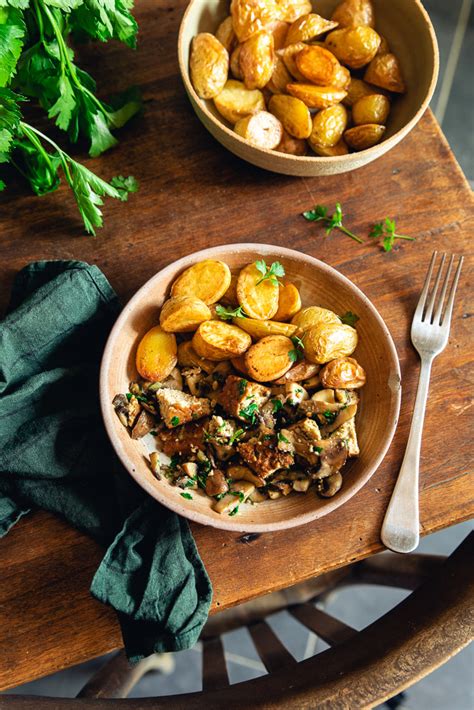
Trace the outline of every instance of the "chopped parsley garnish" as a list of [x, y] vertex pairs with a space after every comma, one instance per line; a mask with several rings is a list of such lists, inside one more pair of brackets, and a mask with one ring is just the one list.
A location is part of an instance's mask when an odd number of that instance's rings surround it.
[[289, 444], [290, 444], [290, 441], [280, 432], [279, 431], [277, 436], [278, 442], [283, 442]]
[[341, 320], [343, 324], [349, 325], [353, 327], [355, 327], [355, 325], [359, 319], [359, 316], [358, 316], [350, 311], [349, 311], [339, 317]]
[[386, 217], [384, 222], [375, 223], [369, 235], [372, 238], [382, 238], [382, 247], [385, 252], [390, 252], [395, 244], [395, 240], [399, 239], [411, 241], [417, 240], [413, 237], [402, 235], [396, 233], [396, 222]]
[[234, 516], [238, 513], [239, 509], [239, 508], [238, 504], [232, 511], [230, 511], [228, 515], [230, 516]]
[[245, 496], [243, 492], [239, 491], [230, 491], [230, 494], [234, 496], [239, 497], [239, 502], [244, 502], [245, 498]]
[[159, 433], [155, 430], [151, 430], [149, 433], [154, 436], [157, 436], [158, 434]]
[[252, 424], [255, 423], [258, 410], [258, 405], [254, 402], [250, 402], [245, 408], [242, 408], [238, 414]]
[[248, 381], [245, 379], [240, 379], [239, 384], [238, 382], [239, 393], [242, 397], [245, 394], [246, 388], [248, 384]]
[[223, 320], [231, 320], [234, 318], [246, 318], [248, 317], [241, 306], [239, 306], [234, 309], [226, 308], [220, 305], [217, 305], [215, 310], [219, 318]]
[[288, 352], [289, 357], [292, 362], [296, 362], [304, 357], [304, 344], [301, 338], [297, 336], [292, 336], [291, 339], [295, 348]]
[[173, 427], [179, 425], [180, 421], [179, 417], [175, 416], [171, 418], [171, 424]]
[[332, 412], [328, 410], [322, 413], [325, 419], [328, 424], [332, 424], [338, 416], [338, 412]]
[[316, 452], [316, 453], [321, 454], [323, 452], [323, 448], [318, 446], [315, 446], [313, 447]]
[[257, 269], [263, 276], [258, 280], [256, 284], [257, 286], [265, 280], [269, 280], [272, 284], [277, 285], [282, 285], [278, 279], [278, 277], [285, 277], [285, 272], [284, 268], [282, 264], [278, 262], [273, 262], [269, 268], [266, 263], [263, 259], [255, 261], [255, 265]]
[[190, 493], [184, 492], [180, 494], [181, 496], [182, 497], [188, 500], [193, 500], [192, 495]]
[[245, 432], [245, 430], [243, 429], [238, 429], [231, 437], [229, 441], [229, 445], [233, 445], [235, 441], [237, 441]]
[[276, 398], [271, 400], [272, 406], [272, 413], [274, 414], [278, 412], [283, 406], [283, 402], [279, 399]]
[[180, 463], [180, 455], [178, 454], [173, 454], [170, 460], [169, 468], [172, 470], [176, 469]]
[[128, 401], [129, 403], [134, 395], [132, 393], [128, 392], [127, 394], [126, 392], [126, 397]]
[[196, 479], [192, 477], [190, 477], [190, 478], [184, 485], [185, 488], [190, 488], [194, 487], [195, 483], [196, 483]]
[[267, 434], [266, 433], [263, 437], [263, 441], [269, 441], [273, 439], [273, 435]]

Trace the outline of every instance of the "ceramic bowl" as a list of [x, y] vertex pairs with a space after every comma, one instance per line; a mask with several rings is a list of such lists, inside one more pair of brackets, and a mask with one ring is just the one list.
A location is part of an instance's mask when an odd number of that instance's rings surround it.
[[[180, 70], [186, 91], [197, 115], [209, 132], [228, 150], [250, 163], [273, 172], [304, 177], [344, 173], [361, 167], [382, 156], [400, 142], [416, 125], [429, 105], [437, 80], [439, 68], [439, 54], [435, 33], [429, 17], [420, 0], [373, 0], [376, 14], [376, 27], [388, 41], [391, 48], [399, 59], [408, 89], [406, 94], [396, 99], [393, 104], [384, 140], [370, 149], [337, 157], [294, 156], [255, 147], [236, 134], [215, 108], [213, 102], [200, 99], [193, 88], [189, 75], [189, 56], [192, 37], [201, 32], [215, 32], [219, 24], [229, 13], [229, 0], [191, 0], [183, 18], [178, 39], [178, 54]], [[313, 3], [316, 13], [329, 18], [339, 0], [319, 0]]]
[[[178, 260], [155, 275], [139, 290], [122, 311], [108, 339], [101, 366], [100, 385], [101, 408], [108, 435], [123, 465], [143, 488], [161, 503], [179, 514], [199, 523], [234, 531], [261, 532], [285, 529], [307, 523], [328, 514], [347, 501], [366, 483], [379, 466], [391, 442], [397, 423], [401, 396], [399, 363], [395, 347], [387, 327], [371, 302], [356, 286], [334, 269], [320, 261], [294, 250], [267, 245], [253, 244], [236, 244], [207, 249]], [[138, 343], [147, 330], [158, 323], [160, 307], [168, 295], [170, 286], [180, 272], [195, 262], [208, 258], [224, 260], [235, 273], [245, 265], [263, 256], [268, 263], [278, 260], [284, 265], [287, 276], [300, 289], [303, 305], [319, 304], [341, 314], [350, 311], [360, 316], [357, 325], [359, 341], [355, 356], [367, 372], [367, 383], [361, 392], [361, 401], [357, 424], [361, 452], [359, 458], [350, 460], [344, 469], [344, 486], [334, 498], [320, 499], [312, 488], [308, 494], [296, 494], [254, 505], [242, 505], [238, 516], [220, 515], [211, 509], [211, 500], [201, 491], [193, 492], [193, 501], [182, 499], [179, 488], [173, 487], [166, 478], [156, 480], [147, 463], [149, 452], [155, 450], [155, 438], [150, 435], [139, 441], [132, 440], [128, 431], [120, 422], [112, 406], [113, 395], [128, 391], [129, 382], [136, 379], [135, 356]]]

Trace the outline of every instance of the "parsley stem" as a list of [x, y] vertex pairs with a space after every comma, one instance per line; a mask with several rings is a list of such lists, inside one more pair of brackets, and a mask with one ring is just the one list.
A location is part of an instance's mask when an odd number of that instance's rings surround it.
[[364, 240], [359, 237], [342, 225], [339, 225], [337, 228], [343, 232], [345, 234], [357, 242], [363, 245], [364, 241]]
[[412, 241], [416, 241], [416, 238], [404, 235], [402, 235], [394, 234], [394, 238], [407, 240]]
[[[40, 135], [44, 138], [46, 137], [30, 125], [20, 122], [19, 126], [25, 136], [37, 149], [40, 152], [51, 171], [55, 173], [55, 169], [51, 161], [49, 154], [45, 150], [35, 134], [36, 133]], [[60, 149], [51, 141], [50, 141], [58, 151]]]

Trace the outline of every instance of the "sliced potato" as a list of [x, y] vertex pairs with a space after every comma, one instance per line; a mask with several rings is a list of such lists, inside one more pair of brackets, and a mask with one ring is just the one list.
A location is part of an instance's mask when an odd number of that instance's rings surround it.
[[390, 48], [389, 44], [387, 40], [384, 36], [380, 35], [381, 41], [381, 45], [380, 43], [379, 49], [376, 56], [390, 53]]
[[277, 385], [285, 385], [289, 383], [302, 382], [311, 378], [318, 374], [320, 366], [313, 363], [309, 363], [307, 360], [303, 360], [295, 365], [280, 378], [273, 383]]
[[352, 112], [352, 117], [354, 125], [371, 124], [378, 124], [385, 125], [389, 115], [391, 105], [389, 100], [385, 95], [379, 94], [373, 94], [368, 96], [362, 97], [353, 105]]
[[280, 143], [275, 149], [276, 151], [292, 155], [302, 156], [307, 154], [307, 144], [306, 140], [301, 139], [297, 139], [291, 136], [283, 129], [283, 135], [282, 139]]
[[314, 117], [312, 131], [309, 140], [310, 147], [317, 152], [317, 147], [333, 147], [339, 143], [347, 126], [348, 120], [348, 116], [347, 109], [341, 104], [337, 104], [326, 109], [319, 111]]
[[292, 283], [288, 282], [284, 282], [283, 286], [280, 285], [278, 310], [274, 317], [275, 321], [288, 321], [300, 311], [302, 303], [300, 294], [296, 286]]
[[219, 26], [215, 34], [217, 38], [225, 48], [230, 55], [235, 48], [237, 42], [237, 38], [234, 31], [233, 26], [233, 21], [231, 16], [229, 16], [223, 20]]
[[229, 287], [231, 282], [231, 273], [227, 264], [221, 261], [207, 259], [199, 262], [186, 269], [173, 283], [171, 289], [171, 294], [173, 297], [182, 296], [190, 296], [199, 299], [208, 305], [217, 302], [225, 293]]
[[160, 325], [165, 332], [191, 332], [197, 329], [200, 323], [211, 319], [211, 312], [209, 308], [202, 300], [188, 296], [178, 296], [168, 299], [163, 305], [160, 315]]
[[232, 0], [231, 5], [231, 14], [233, 21], [234, 30], [240, 42], [244, 42], [252, 36], [263, 29], [270, 23], [275, 20], [280, 19], [280, 12], [276, 0]]
[[210, 99], [216, 97], [221, 92], [225, 85], [228, 78], [229, 64], [229, 57], [228, 52], [215, 36], [209, 33], [202, 33], [194, 37], [192, 43], [190, 61], [190, 74], [192, 83], [198, 95], [204, 99]]
[[308, 138], [312, 130], [312, 124], [311, 115], [309, 109], [301, 100], [291, 96], [281, 94], [272, 96], [269, 105], [269, 111], [277, 117], [282, 124], [284, 129], [292, 136], [296, 138], [303, 139]]
[[270, 335], [260, 340], [249, 348], [245, 356], [246, 365], [251, 377], [258, 382], [270, 382], [283, 376], [291, 367], [293, 363], [290, 354], [294, 349], [294, 345], [288, 337], [281, 335]]
[[177, 360], [178, 364], [182, 367], [198, 367], [208, 374], [211, 374], [216, 366], [214, 362], [201, 357], [196, 353], [191, 340], [180, 343], [178, 347]]
[[262, 276], [261, 272], [257, 269], [256, 264], [252, 263], [242, 269], [238, 276], [237, 285], [237, 296], [239, 304], [247, 315], [252, 318], [259, 320], [271, 320], [278, 310], [279, 286], [268, 279], [261, 281]]
[[330, 323], [341, 324], [341, 320], [333, 311], [316, 306], [310, 306], [300, 310], [290, 321], [298, 327], [298, 335], [300, 335], [316, 324], [325, 323]]
[[314, 152], [318, 155], [324, 157], [333, 157], [345, 155], [349, 153], [349, 149], [347, 144], [342, 137], [341, 139], [336, 145], [331, 147], [327, 146], [323, 146], [313, 143], [311, 146]]
[[300, 17], [291, 24], [286, 39], [286, 46], [299, 42], [308, 42], [325, 33], [337, 27], [337, 22], [333, 22], [315, 13], [309, 13]]
[[333, 31], [326, 38], [325, 43], [327, 48], [344, 64], [353, 69], [358, 69], [368, 64], [376, 55], [380, 45], [381, 41], [380, 37], [377, 32], [370, 27], [366, 26], [359, 26], [354, 28], [350, 27]]
[[338, 23], [341, 28], [348, 27], [354, 27], [362, 25], [366, 25], [370, 27], [375, 27], [375, 14], [373, 4], [371, 0], [343, 0], [336, 8], [331, 17], [332, 20]]
[[278, 146], [281, 141], [283, 133], [283, 128], [281, 122], [272, 114], [266, 111], [261, 111], [255, 114], [239, 120], [235, 125], [234, 129], [236, 133], [253, 145], [263, 149], [272, 150]]
[[236, 326], [222, 321], [214, 320], [210, 320], [201, 324], [195, 333], [192, 340], [192, 344], [195, 351], [199, 356], [214, 361], [228, 360], [236, 356], [242, 355], [250, 346], [252, 341], [250, 335]]
[[306, 80], [318, 85], [327, 86], [335, 86], [334, 81], [341, 66], [333, 53], [323, 47], [315, 45], [307, 46], [296, 55], [295, 59], [298, 70], [304, 76]]
[[259, 320], [248, 318], [234, 318], [233, 322], [248, 333], [249, 333], [252, 338], [257, 340], [270, 335], [283, 335], [290, 337], [296, 333], [297, 326], [272, 320]]
[[285, 94], [286, 90], [287, 84], [292, 82], [293, 80], [281, 57], [276, 55], [272, 74], [271, 78], [266, 87], [272, 94]]
[[406, 86], [398, 60], [394, 54], [389, 53], [382, 55], [376, 56], [372, 60], [365, 73], [364, 80], [392, 92], [399, 93], [406, 93]]
[[288, 93], [302, 100], [309, 108], [322, 109], [341, 102], [347, 94], [345, 90], [329, 86], [317, 86], [310, 84], [304, 84], [292, 83], [287, 86]]
[[300, 17], [312, 12], [312, 5], [311, 0], [276, 0], [279, 7], [280, 17], [286, 22], [293, 23]]
[[250, 377], [245, 361], [245, 356], [243, 355], [238, 357], [234, 358], [231, 359], [231, 363], [234, 368], [239, 372], [245, 375], [249, 378], [251, 378]]
[[175, 335], [164, 332], [160, 326], [155, 326], [148, 331], [143, 337], [139, 343], [136, 355], [136, 367], [139, 374], [144, 380], [154, 382], [161, 381], [167, 378], [177, 363], [177, 345]]
[[337, 71], [332, 80], [331, 85], [337, 88], [339, 88], [347, 91], [350, 85], [351, 81], [351, 75], [349, 69], [339, 64]]
[[343, 137], [350, 147], [357, 151], [364, 150], [376, 145], [382, 138], [387, 128], [378, 124], [365, 124], [363, 125], [356, 126], [346, 131]]
[[320, 323], [313, 326], [307, 331], [305, 339], [305, 357], [311, 362], [318, 364], [324, 364], [334, 359], [343, 358], [352, 354], [357, 347], [358, 339], [358, 335], [356, 330], [350, 326], [344, 324], [332, 323]]
[[236, 290], [237, 286], [237, 278], [238, 278], [236, 274], [231, 274], [231, 281], [229, 286], [227, 290], [220, 300], [222, 304], [226, 306], [229, 305], [236, 306], [238, 305], [237, 292]]
[[271, 33], [273, 37], [274, 41], [274, 49], [277, 50], [283, 48], [285, 44], [289, 26], [288, 22], [280, 20], [276, 20], [266, 26], [266, 31]]
[[264, 31], [260, 31], [247, 40], [243, 45], [240, 53], [239, 62], [245, 85], [247, 89], [262, 89], [270, 80], [273, 74], [274, 62], [274, 42], [272, 33]]
[[278, 51], [278, 55], [283, 61], [287, 69], [292, 76], [299, 81], [306, 82], [305, 78], [298, 69], [296, 62], [296, 57], [307, 45], [302, 42], [298, 42], [288, 46]]
[[214, 100], [215, 107], [223, 117], [231, 123], [234, 124], [242, 118], [257, 113], [258, 111], [265, 110], [265, 101], [262, 92], [258, 90], [248, 90], [241, 81], [228, 80], [223, 90]]
[[342, 102], [346, 107], [351, 107], [362, 97], [380, 93], [377, 89], [364, 81], [355, 77], [351, 77], [350, 83], [347, 89], [347, 95]]
[[230, 56], [230, 71], [232, 75], [235, 79], [240, 81], [243, 80], [243, 74], [240, 65], [240, 55], [243, 45], [244, 44], [238, 44], [235, 48]]

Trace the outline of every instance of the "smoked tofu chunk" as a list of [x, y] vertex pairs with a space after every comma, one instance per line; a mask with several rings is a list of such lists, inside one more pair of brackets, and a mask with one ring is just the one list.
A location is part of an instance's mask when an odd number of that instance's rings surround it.
[[355, 423], [355, 419], [354, 417], [343, 424], [330, 435], [330, 438], [342, 439], [346, 443], [348, 455], [350, 457], [359, 456], [360, 452], [357, 436]]
[[227, 379], [218, 400], [223, 409], [230, 415], [248, 423], [254, 423], [260, 409], [269, 399], [272, 391], [267, 387], [234, 375], [229, 375]]
[[292, 454], [278, 449], [276, 437], [267, 435], [259, 439], [255, 437], [246, 442], [239, 444], [238, 449], [241, 457], [246, 464], [262, 478], [266, 478], [278, 470], [292, 466], [294, 462]]
[[320, 430], [316, 422], [311, 419], [307, 418], [289, 427], [285, 432], [285, 436], [292, 444], [294, 448], [295, 454], [306, 460], [310, 466], [315, 466], [319, 460], [320, 448], [317, 443], [321, 441], [321, 435]]
[[178, 426], [211, 414], [212, 408], [211, 402], [206, 398], [199, 398], [189, 394], [177, 390], [166, 388], [157, 391], [156, 398], [160, 408], [160, 413], [165, 425], [169, 428], [174, 428]]
[[202, 421], [197, 423], [189, 423], [177, 429], [162, 429], [157, 436], [157, 443], [160, 450], [164, 452], [167, 456], [171, 457], [177, 454], [185, 456], [190, 456], [195, 455], [200, 450], [205, 450], [205, 445], [203, 433], [203, 425]]

